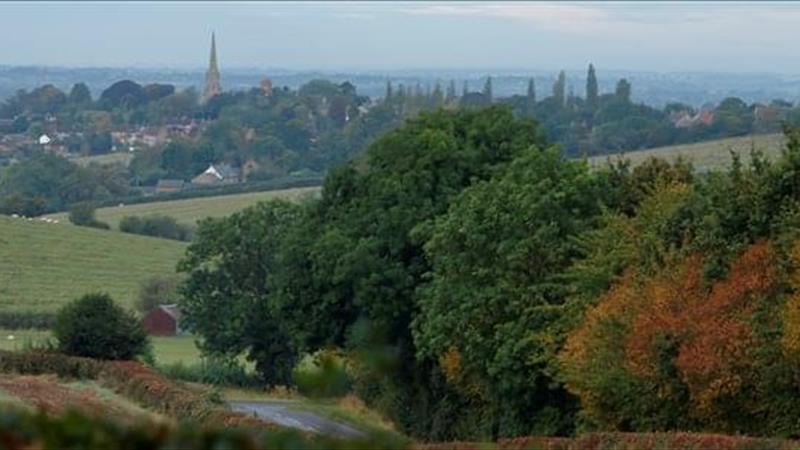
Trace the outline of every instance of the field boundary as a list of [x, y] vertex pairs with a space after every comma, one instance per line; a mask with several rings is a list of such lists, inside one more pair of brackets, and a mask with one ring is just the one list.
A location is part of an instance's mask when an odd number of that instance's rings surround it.
[[[184, 200], [197, 198], [216, 197], [247, 193], [264, 192], [295, 188], [322, 186], [324, 178], [320, 177], [298, 178], [292, 177], [290, 178], [281, 178], [262, 182], [237, 184], [215, 187], [191, 188], [181, 192], [157, 194], [145, 196], [139, 195], [114, 198], [97, 204], [97, 208], [116, 206], [121, 203], [129, 205], [153, 203], [177, 200]], [[67, 211], [67, 210], [49, 212], [44, 215]]]
[[189, 420], [204, 425], [220, 425], [262, 430], [278, 430], [284, 428], [276, 424], [244, 414], [231, 411], [197, 392], [170, 381], [148, 366], [135, 361], [102, 361], [47, 352], [19, 352], [0, 351], [0, 372], [21, 375], [55, 375], [60, 378], [84, 380], [92, 380], [122, 396], [129, 399], [150, 410], [180, 420]]

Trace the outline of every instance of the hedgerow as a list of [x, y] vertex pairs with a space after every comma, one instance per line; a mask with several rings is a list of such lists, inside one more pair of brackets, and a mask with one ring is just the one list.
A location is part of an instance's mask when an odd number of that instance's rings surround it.
[[253, 417], [233, 412], [221, 407], [199, 393], [166, 379], [154, 370], [138, 362], [132, 361], [102, 361], [85, 358], [67, 356], [62, 354], [43, 352], [20, 353], [0, 351], [0, 372], [31, 375], [52, 374], [65, 378], [91, 379], [152, 410], [180, 420], [187, 420], [210, 425], [216, 424], [237, 427], [277, 429], [276, 425]]

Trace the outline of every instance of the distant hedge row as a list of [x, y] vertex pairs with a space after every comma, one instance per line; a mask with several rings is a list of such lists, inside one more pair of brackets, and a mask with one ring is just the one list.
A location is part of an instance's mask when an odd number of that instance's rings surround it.
[[115, 206], [121, 203], [128, 205], [197, 198], [212, 197], [216, 196], [287, 189], [294, 188], [321, 186], [324, 179], [320, 177], [282, 177], [266, 181], [227, 185], [215, 187], [191, 188], [179, 192], [158, 194], [149, 196], [140, 195], [123, 197], [119, 197], [100, 203], [97, 207], [104, 207]]

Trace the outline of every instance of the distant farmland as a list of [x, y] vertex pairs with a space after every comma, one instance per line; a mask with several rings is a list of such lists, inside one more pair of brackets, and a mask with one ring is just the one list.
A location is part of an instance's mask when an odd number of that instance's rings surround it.
[[672, 160], [682, 157], [692, 162], [695, 169], [699, 171], [708, 171], [728, 168], [731, 163], [731, 151], [737, 152], [745, 163], [749, 161], [750, 151], [754, 148], [761, 151], [770, 158], [776, 158], [787, 141], [783, 134], [769, 134], [767, 135], [756, 135], [716, 140], [692, 144], [670, 146], [610, 155], [604, 155], [589, 158], [589, 163], [596, 167], [606, 164], [609, 159], [613, 161], [620, 157], [630, 160], [633, 165], [639, 164], [650, 157], [657, 157]]
[[[97, 218], [117, 229], [120, 220], [127, 216], [145, 216], [154, 214], [171, 216], [181, 223], [190, 225], [194, 225], [197, 221], [207, 217], [223, 217], [255, 204], [260, 201], [281, 198], [291, 200], [300, 199], [307, 196], [313, 196], [319, 192], [320, 187], [305, 187], [278, 190], [177, 200], [102, 208], [97, 210]], [[67, 213], [59, 213], [47, 216], [67, 222]]]
[[62, 224], [50, 224], [35, 220], [28, 220], [0, 215], [0, 311], [7, 312], [19, 311], [52, 312], [66, 302], [88, 292], [99, 291], [108, 292], [117, 302], [132, 308], [142, 281], [159, 274], [167, 275], [175, 272], [175, 267], [187, 246], [180, 242]]

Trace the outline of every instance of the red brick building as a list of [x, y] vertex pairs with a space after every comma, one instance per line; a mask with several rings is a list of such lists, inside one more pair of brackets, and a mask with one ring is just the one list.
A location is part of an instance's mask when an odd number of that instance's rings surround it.
[[161, 305], [147, 312], [143, 319], [143, 326], [149, 335], [158, 336], [174, 336], [181, 333], [180, 323], [181, 313], [176, 305]]

